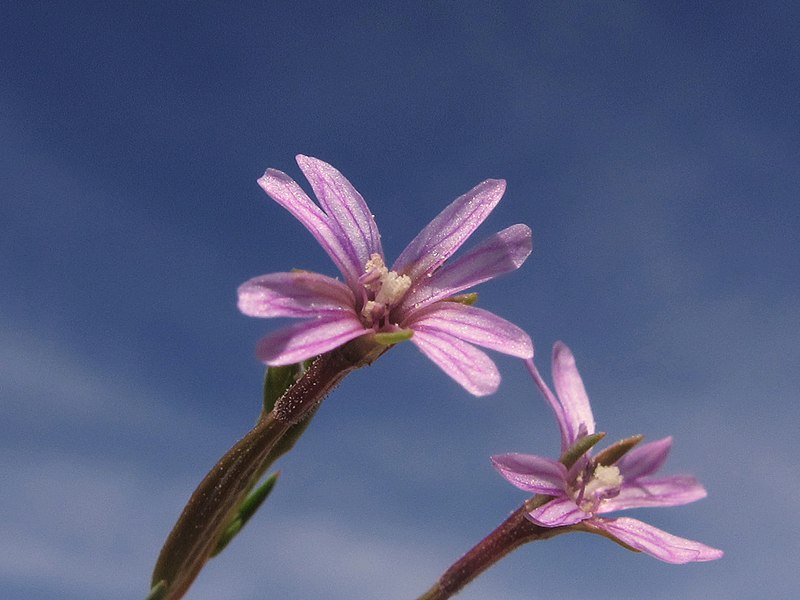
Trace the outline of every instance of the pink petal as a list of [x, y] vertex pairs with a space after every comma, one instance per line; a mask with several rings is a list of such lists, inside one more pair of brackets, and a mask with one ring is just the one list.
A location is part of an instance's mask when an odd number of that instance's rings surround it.
[[320, 274], [308, 272], [289, 272], [268, 274], [251, 279], [240, 286], [238, 290], [238, 306], [240, 311], [246, 315], [256, 317], [286, 317], [305, 318], [346, 311], [354, 312], [354, 295], [348, 286], [337, 280]]
[[579, 373], [577, 369], [574, 357], [569, 348], [561, 342], [556, 342], [553, 349], [552, 368], [552, 374], [556, 392], [564, 410], [565, 419], [570, 431], [569, 446], [577, 440], [582, 424], [586, 429], [586, 433], [591, 434], [595, 432], [595, 424], [589, 400]]
[[414, 285], [402, 302], [402, 308], [408, 310], [422, 307], [437, 301], [516, 269], [520, 267], [531, 253], [532, 247], [532, 236], [530, 228], [521, 223], [507, 228], [491, 236], [462, 256], [432, 274], [430, 278], [422, 278]]
[[340, 172], [330, 165], [316, 158], [299, 155], [295, 159], [308, 180], [323, 209], [330, 219], [338, 225], [352, 262], [352, 268], [358, 272], [363, 272], [364, 267], [374, 252], [383, 257], [379, 231], [373, 216], [362, 196]]
[[539, 372], [532, 359], [525, 359], [524, 362], [536, 385], [555, 414], [559, 426], [561, 437], [561, 452], [566, 451], [572, 444], [569, 440], [571, 434], [569, 425], [567, 424], [563, 407], [547, 385]]
[[648, 524], [635, 519], [622, 517], [615, 519], [593, 519], [591, 525], [606, 532], [615, 538], [637, 550], [641, 551], [667, 563], [678, 564], [715, 560], [721, 558], [724, 554], [722, 550], [716, 549], [699, 542], [675, 536]]
[[500, 375], [494, 363], [485, 353], [471, 345], [451, 335], [441, 332], [428, 332], [423, 329], [414, 331], [411, 341], [429, 358], [451, 377], [473, 395], [482, 396], [495, 392], [499, 385]]
[[276, 331], [260, 340], [257, 346], [256, 355], [263, 362], [272, 366], [294, 364], [313, 357], [338, 347], [352, 339], [371, 332], [365, 328], [355, 316], [343, 314], [341, 318], [314, 319], [303, 321]]
[[703, 486], [692, 476], [672, 476], [659, 479], [639, 479], [629, 484], [624, 481], [621, 490], [617, 496], [603, 500], [598, 509], [597, 513], [606, 513], [633, 508], [674, 506], [687, 504], [705, 498], [707, 493]]
[[272, 169], [268, 169], [262, 178], [257, 181], [263, 190], [279, 204], [285, 208], [302, 223], [315, 238], [330, 257], [353, 288], [357, 285], [357, 281], [363, 270], [363, 265], [355, 268], [348, 241], [344, 237], [339, 228], [303, 191], [296, 182], [283, 172]]
[[528, 514], [528, 518], [536, 524], [546, 527], [556, 527], [572, 525], [588, 519], [591, 515], [581, 510], [571, 498], [564, 496], [552, 500]]
[[641, 445], [634, 448], [626, 454], [616, 463], [620, 470], [621, 474], [626, 481], [631, 481], [654, 473], [660, 469], [666, 460], [672, 445], [672, 438], [668, 437], [650, 443]]
[[564, 465], [553, 459], [531, 455], [512, 453], [504, 455], [496, 455], [491, 457], [492, 464], [500, 473], [506, 479], [515, 486], [525, 491], [550, 496], [562, 496], [565, 492], [567, 470]]
[[486, 218], [500, 200], [505, 190], [505, 180], [486, 180], [455, 200], [427, 225], [405, 249], [394, 263], [392, 270], [408, 275], [412, 280], [416, 280], [435, 270], [456, 251]]
[[439, 302], [422, 310], [401, 325], [416, 330], [420, 328], [428, 332], [444, 332], [470, 343], [521, 358], [531, 358], [533, 354], [533, 346], [530, 336], [518, 327], [486, 310], [453, 302]]

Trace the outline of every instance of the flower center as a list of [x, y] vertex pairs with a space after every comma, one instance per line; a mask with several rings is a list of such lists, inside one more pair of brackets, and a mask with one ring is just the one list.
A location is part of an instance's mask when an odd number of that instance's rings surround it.
[[381, 256], [373, 253], [365, 266], [365, 270], [360, 280], [364, 287], [365, 293], [364, 303], [361, 313], [369, 326], [377, 325], [388, 316], [389, 310], [401, 300], [411, 285], [411, 278], [406, 275], [400, 275], [394, 271], [389, 271], [385, 265]]
[[611, 465], [607, 466], [603, 465], [597, 465], [588, 481], [584, 483], [582, 475], [577, 482], [578, 486], [578, 496], [575, 501], [583, 511], [590, 513], [595, 512], [602, 501], [608, 498], [612, 498], [619, 494], [623, 479], [617, 466]]

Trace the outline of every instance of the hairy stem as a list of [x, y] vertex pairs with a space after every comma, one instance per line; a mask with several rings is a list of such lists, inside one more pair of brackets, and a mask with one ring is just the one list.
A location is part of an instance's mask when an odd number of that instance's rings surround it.
[[166, 592], [162, 600], [177, 600], [182, 598], [216, 548], [221, 535], [233, 515], [266, 468], [293, 444], [280, 444], [288, 430], [312, 413], [323, 399], [349, 372], [372, 362], [386, 350], [386, 346], [377, 346], [368, 340], [357, 340], [317, 358], [309, 367], [302, 377], [277, 400], [272, 411], [265, 416], [218, 461], [195, 490], [162, 548], [152, 576], [152, 586], [166, 582]]
[[527, 508], [523, 505], [511, 514], [507, 519], [451, 566], [427, 592], [420, 596], [418, 600], [442, 600], [452, 597], [478, 576], [504, 557], [523, 544], [533, 541], [547, 539], [568, 531], [568, 528], [546, 528], [536, 525], [526, 518]]

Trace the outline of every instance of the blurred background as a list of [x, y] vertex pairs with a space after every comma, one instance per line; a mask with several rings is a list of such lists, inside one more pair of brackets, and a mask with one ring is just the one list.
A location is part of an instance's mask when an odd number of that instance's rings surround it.
[[[794, 511], [800, 488], [796, 451], [799, 375], [800, 76], [799, 9], [794, 3], [410, 3], [24, 2], [0, 8], [0, 450], [0, 595], [7, 600], [144, 598], [158, 550], [197, 482], [259, 415], [263, 368], [254, 357], [255, 342], [278, 323], [244, 317], [236, 310], [236, 287], [251, 276], [298, 267], [336, 275], [336, 269], [304, 228], [260, 190], [255, 181], [268, 166], [283, 170], [309, 189], [293, 159], [298, 152], [318, 157], [338, 167], [366, 198], [377, 218], [390, 261], [450, 201], [487, 177], [507, 179], [508, 193], [471, 242], [520, 221], [534, 229], [534, 253], [520, 271], [480, 287], [480, 304], [527, 329], [537, 345], [537, 364], [549, 380], [551, 344], [560, 338], [573, 348], [599, 423], [612, 440], [641, 432], [651, 439], [674, 435], [674, 448], [664, 473], [693, 473], [707, 486], [709, 498], [688, 506], [628, 513], [677, 534], [726, 550], [722, 561], [674, 567], [624, 550], [599, 536], [573, 535], [521, 548], [458, 596], [465, 599], [778, 598], [797, 591], [800, 530]], [[472, 398], [407, 343], [348, 379], [328, 398], [296, 450], [278, 463], [284, 473], [272, 497], [234, 543], [204, 570], [187, 599], [414, 598], [527, 497], [493, 471], [488, 456], [511, 451], [555, 455], [558, 427], [519, 361], [494, 354], [505, 380], [493, 397]]]

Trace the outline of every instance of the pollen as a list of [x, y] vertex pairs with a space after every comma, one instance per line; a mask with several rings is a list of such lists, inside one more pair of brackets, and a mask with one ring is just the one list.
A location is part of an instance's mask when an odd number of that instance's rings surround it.
[[379, 254], [375, 253], [370, 258], [365, 265], [364, 274], [361, 278], [362, 282], [369, 289], [373, 291], [377, 291], [373, 288], [379, 288], [382, 280], [389, 272], [382, 258]]
[[389, 307], [397, 303], [405, 294], [411, 285], [411, 278], [406, 275], [400, 275], [394, 271], [389, 271], [380, 255], [373, 253], [365, 265], [365, 272], [361, 279], [364, 287], [376, 293], [374, 303]]
[[382, 303], [388, 305], [392, 305], [398, 302], [405, 294], [411, 284], [411, 280], [409, 276], [405, 275], [399, 275], [394, 271], [389, 271], [386, 275], [382, 277], [381, 283], [381, 287], [376, 296], [376, 302]]

